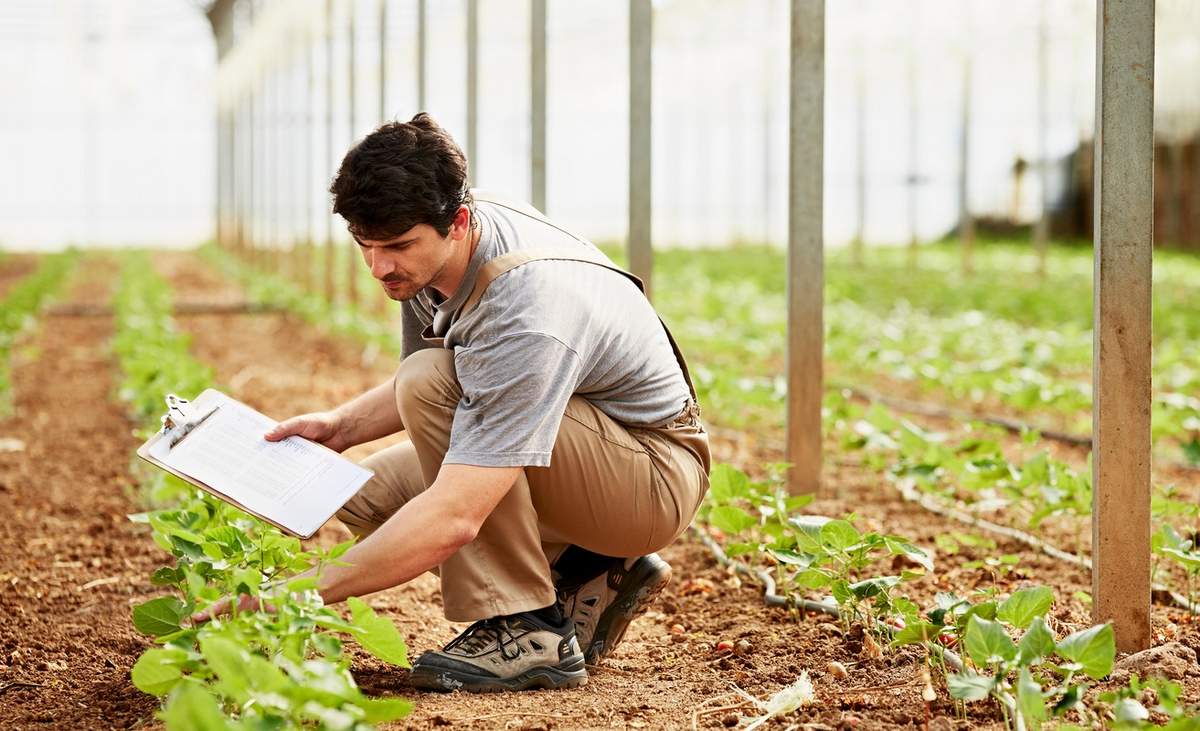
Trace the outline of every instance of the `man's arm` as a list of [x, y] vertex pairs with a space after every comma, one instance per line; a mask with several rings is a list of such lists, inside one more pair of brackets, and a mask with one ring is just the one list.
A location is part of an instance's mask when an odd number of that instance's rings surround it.
[[302, 415], [287, 419], [265, 434], [267, 441], [278, 441], [294, 434], [324, 445], [338, 452], [342, 452], [351, 447], [381, 438], [401, 431], [404, 427], [398, 410], [393, 377], [387, 381], [332, 411]]
[[[433, 485], [401, 508], [374, 533], [348, 551], [339, 561], [347, 565], [325, 565], [319, 577], [318, 588], [325, 604], [343, 601], [350, 596], [362, 596], [403, 584], [432, 569], [474, 538], [482, 524], [511, 488], [523, 467], [484, 467], [449, 464], [442, 467]], [[228, 612], [234, 599], [226, 597], [193, 616], [194, 621], [202, 622]], [[240, 611], [259, 608], [258, 599], [243, 595], [237, 600]], [[315, 567], [298, 575], [302, 577], [316, 575]]]
[[511, 488], [523, 467], [481, 467], [446, 463], [431, 487], [407, 503], [369, 537], [349, 550], [341, 559], [345, 566], [326, 566], [320, 575], [319, 588], [325, 603], [341, 602], [350, 596], [362, 596], [405, 583], [436, 567], [460, 548], [473, 540], [482, 524]]

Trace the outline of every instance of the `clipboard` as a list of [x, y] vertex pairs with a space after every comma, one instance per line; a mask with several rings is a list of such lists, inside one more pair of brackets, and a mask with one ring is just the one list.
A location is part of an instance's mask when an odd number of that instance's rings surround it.
[[294, 436], [278, 442], [267, 442], [261, 435], [277, 422], [215, 389], [207, 389], [192, 402], [169, 393], [166, 397], [167, 412], [162, 418], [162, 428], [137, 449], [138, 457], [299, 539], [311, 538], [373, 475], [372, 471], [315, 442]]

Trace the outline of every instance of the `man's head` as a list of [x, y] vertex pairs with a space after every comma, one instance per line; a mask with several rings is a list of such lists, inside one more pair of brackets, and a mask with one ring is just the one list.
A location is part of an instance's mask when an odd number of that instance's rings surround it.
[[357, 239], [386, 240], [403, 234], [419, 224], [429, 225], [443, 237], [447, 236], [461, 206], [466, 205], [471, 213], [471, 224], [475, 227], [474, 202], [469, 189], [467, 159], [448, 133], [422, 111], [406, 123], [389, 122], [370, 133], [347, 153], [330, 188], [333, 198], [333, 211], [347, 220], [349, 232]]

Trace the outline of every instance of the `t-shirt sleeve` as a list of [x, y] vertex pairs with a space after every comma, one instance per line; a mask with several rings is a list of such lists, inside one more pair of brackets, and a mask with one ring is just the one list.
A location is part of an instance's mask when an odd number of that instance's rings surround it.
[[576, 353], [553, 336], [532, 332], [517, 332], [477, 346], [455, 348], [455, 368], [464, 394], [455, 413], [449, 450], [443, 463], [501, 467], [548, 465], [562, 417], [579, 377], [580, 359]]

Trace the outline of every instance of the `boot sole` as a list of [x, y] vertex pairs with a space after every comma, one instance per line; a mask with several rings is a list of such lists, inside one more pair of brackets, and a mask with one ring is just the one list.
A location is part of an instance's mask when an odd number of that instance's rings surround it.
[[410, 682], [413, 687], [423, 690], [440, 692], [461, 691], [476, 693], [489, 693], [512, 692], [533, 689], [561, 689], [578, 687], [587, 684], [587, 674], [582, 657], [578, 655], [568, 658], [555, 665], [541, 665], [532, 667], [522, 672], [506, 678], [471, 674], [430, 665], [415, 664], [410, 673]]
[[612, 652], [623, 637], [630, 623], [637, 617], [644, 613], [658, 597], [671, 579], [672, 571], [670, 565], [659, 559], [655, 561], [645, 560], [634, 567], [634, 572], [625, 579], [640, 587], [626, 596], [619, 596], [604, 612], [597, 623], [595, 633], [589, 645], [585, 650], [585, 660], [588, 665], [594, 665]]

